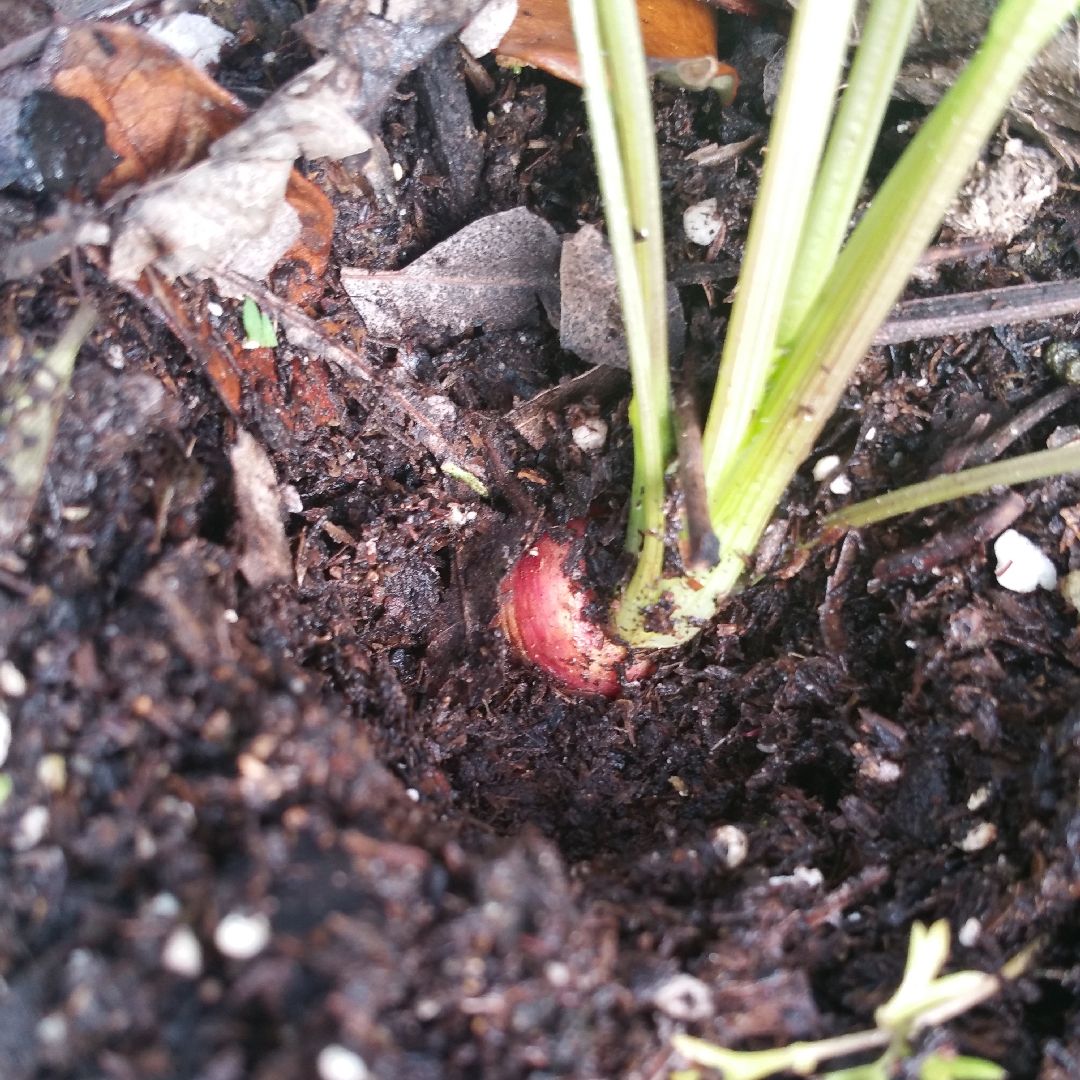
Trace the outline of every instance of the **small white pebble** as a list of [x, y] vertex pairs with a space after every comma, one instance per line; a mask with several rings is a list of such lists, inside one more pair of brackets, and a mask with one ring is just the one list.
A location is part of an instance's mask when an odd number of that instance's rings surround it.
[[829, 490], [834, 494], [843, 496], [851, 493], [852, 489], [852, 483], [849, 477], [845, 474], [841, 473], [832, 480], [829, 485]]
[[990, 796], [990, 791], [988, 785], [983, 785], [970, 795], [967, 801], [967, 806], [968, 810], [973, 812], [981, 808], [988, 800]]
[[832, 454], [830, 455], [825, 455], [816, 462], [813, 468], [813, 479], [817, 482], [822, 482], [834, 474], [840, 466], [840, 459], [838, 455]]
[[58, 1046], [66, 1042], [68, 1031], [67, 1021], [62, 1013], [52, 1013], [42, 1018], [37, 1025], [36, 1032], [39, 1041], [46, 1046]]
[[201, 975], [203, 968], [203, 960], [201, 944], [191, 928], [185, 925], [176, 927], [165, 942], [161, 957], [162, 967], [185, 978], [194, 979]]
[[238, 912], [232, 912], [225, 917], [216, 928], [214, 938], [215, 945], [222, 954], [235, 960], [248, 960], [259, 954], [269, 943], [271, 932], [269, 921], [263, 914], [248, 915]]
[[1008, 590], [1021, 593], [1031, 593], [1039, 587], [1050, 590], [1057, 587], [1057, 573], [1054, 564], [1030, 539], [1013, 529], [1008, 529], [995, 540], [994, 550], [997, 563], [995, 574], [1000, 585]]
[[286, 484], [281, 487], [282, 505], [288, 512], [298, 514], [303, 513], [304, 509], [302, 498], [294, 485]]
[[448, 521], [450, 525], [457, 527], [465, 524], [466, 520], [466, 516], [461, 506], [455, 503], [450, 503]]
[[234, 609], [228, 608], [223, 613], [223, 617], [226, 622], [232, 624], [236, 624], [239, 619], [238, 613]]
[[824, 879], [823, 874], [818, 868], [809, 868], [802, 866], [797, 866], [794, 871], [792, 876], [795, 880], [812, 888], [816, 888], [822, 886]]
[[864, 438], [866, 442], [872, 442], [876, 436], [876, 427], [871, 426], [866, 432]]
[[172, 894], [165, 891], [154, 896], [146, 905], [144, 912], [147, 916], [165, 919], [171, 919], [176, 917], [180, 914], [181, 908], [180, 901]]
[[773, 887], [797, 884], [813, 888], [819, 887], [823, 882], [823, 873], [816, 868], [809, 868], [799, 865], [791, 875], [778, 875], [768, 878], [768, 884]]
[[963, 925], [958, 933], [958, 941], [963, 947], [970, 948], [976, 944], [980, 936], [982, 927], [979, 919], [971, 916]]
[[974, 826], [958, 844], [963, 851], [970, 853], [981, 851], [991, 844], [997, 837], [997, 827], [991, 823], [981, 822]]
[[685, 235], [690, 242], [703, 247], [708, 247], [719, 234], [722, 226], [722, 220], [718, 212], [717, 199], [710, 198], [688, 207], [683, 216], [683, 224]]
[[442, 1010], [439, 1001], [433, 998], [423, 998], [416, 1002], [414, 1009], [414, 1015], [422, 1022], [429, 1022], [437, 1018]]
[[362, 1058], [354, 1052], [338, 1044], [332, 1044], [323, 1048], [318, 1055], [316, 1065], [320, 1080], [366, 1080], [368, 1069]]
[[25, 694], [27, 689], [27, 684], [24, 674], [9, 660], [4, 660], [0, 665], [0, 693], [8, 697], [22, 698]]
[[705, 1020], [713, 1015], [714, 1005], [711, 991], [701, 980], [684, 973], [674, 976], [656, 989], [652, 996], [653, 1003], [657, 1009], [676, 1021], [693, 1022]]
[[44, 806], [33, 806], [26, 810], [18, 822], [12, 842], [12, 846], [16, 851], [23, 852], [34, 848], [43, 838], [48, 828], [50, 817], [49, 810]]
[[400, 182], [404, 176], [404, 170], [401, 164], [397, 162], [393, 162], [392, 167], [392, 173], [395, 181]]
[[887, 759], [878, 760], [868, 756], [860, 763], [859, 770], [861, 775], [874, 782], [885, 784], [894, 783], [900, 778], [902, 771], [900, 766], [896, 763]]
[[224, 313], [224, 308], [217, 302], [209, 301], [206, 306], [209, 314], [215, 317], [221, 317]]
[[745, 861], [749, 850], [749, 841], [746, 833], [735, 825], [723, 825], [714, 830], [711, 840], [712, 846], [717, 855], [721, 858], [728, 869], [735, 869]]
[[584, 420], [577, 426], [572, 429], [572, 437], [575, 444], [581, 451], [590, 453], [599, 451], [604, 447], [608, 433], [608, 425], [602, 418], [592, 417]]
[[12, 739], [12, 733], [10, 720], [6, 713], [0, 708], [0, 767], [4, 764], [7, 758], [9, 752]]
[[406, 788], [406, 794], [409, 799], [414, 802], [419, 802], [420, 798], [420, 793], [418, 789], [414, 788]]
[[571, 980], [571, 972], [569, 966], [563, 962], [559, 961], [551, 961], [544, 966], [544, 974], [548, 982], [553, 986], [557, 988], [562, 988], [568, 986]]
[[61, 793], [65, 790], [67, 782], [67, 768], [65, 758], [59, 754], [54, 753], [44, 755], [39, 761], [37, 767], [37, 779], [47, 789], [55, 793]]

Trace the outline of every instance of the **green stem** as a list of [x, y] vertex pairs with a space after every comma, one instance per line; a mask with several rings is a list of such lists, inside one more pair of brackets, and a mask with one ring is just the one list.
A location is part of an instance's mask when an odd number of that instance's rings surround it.
[[637, 8], [633, 0], [571, 0], [570, 4], [601, 191], [618, 283], [634, 390], [635, 477], [628, 548], [641, 547], [637, 566], [614, 619], [618, 630], [627, 612], [638, 612], [655, 601], [663, 563], [665, 467], [671, 444], [670, 386], [668, 373], [666, 283], [658, 166], [652, 106]]
[[955, 473], [943, 475], [875, 497], [834, 512], [824, 519], [823, 527], [857, 528], [876, 523], [898, 515], [914, 512], [933, 505], [986, 491], [997, 486], [1009, 486], [1062, 474], [1080, 473], [1080, 444], [1073, 443], [1056, 449], [1037, 452]]
[[821, 294], [821, 301], [810, 312], [782, 372], [770, 388], [737, 460], [710, 487], [711, 512], [721, 548], [721, 562], [705, 578], [664, 581], [674, 609], [667, 632], [655, 635], [641, 628], [627, 640], [637, 646], [665, 647], [687, 641], [714, 615], [718, 605], [734, 588], [787, 485], [809, 452], [915, 265], [939, 225], [941, 217], [997, 123], [1025, 69], [1073, 7], [1075, 0], [1003, 0], [993, 17], [984, 44], [921, 129], [873, 201], [842, 253]]
[[773, 363], [779, 323], [803, 223], [832, 115], [843, 63], [854, 0], [803, 0], [797, 9], [787, 50], [785, 71], [761, 181], [747, 239], [738, 291], [733, 305], [713, 401], [703, 437], [706, 484], [710, 492], [734, 459], [757, 409]]
[[782, 347], [790, 344], [827, 277], [841, 248], [854, 211], [919, 4], [919, 0], [874, 0], [866, 17], [861, 38], [811, 198], [780, 322], [778, 339]]
[[806, 1076], [815, 1070], [821, 1061], [886, 1046], [891, 1041], [891, 1033], [878, 1029], [839, 1036], [814, 1042], [799, 1042], [780, 1048], [757, 1051], [735, 1051], [683, 1034], [675, 1034], [670, 1038], [673, 1048], [693, 1062], [715, 1070], [726, 1080], [759, 1080], [779, 1072], [790, 1071]]
[[9, 453], [0, 463], [0, 547], [9, 546], [18, 538], [37, 499], [44, 477], [78, 353], [97, 322], [98, 312], [90, 301], [83, 300], [27, 385], [16, 397], [9, 423]]

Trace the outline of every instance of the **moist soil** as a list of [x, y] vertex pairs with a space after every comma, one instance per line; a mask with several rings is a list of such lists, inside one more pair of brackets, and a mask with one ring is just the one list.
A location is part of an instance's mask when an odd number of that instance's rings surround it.
[[[546, 444], [530, 447], [503, 418], [514, 403], [583, 370], [541, 315], [523, 330], [447, 340], [368, 341], [333, 272], [316, 313], [389, 374], [399, 365], [448, 396], [494, 481], [487, 501], [445, 474], [371, 391], [309, 361], [325, 390], [315, 422], [304, 366], [278, 354], [279, 411], [249, 394], [238, 418], [167, 329], [87, 262], [82, 271], [103, 318], [81, 353], [40, 499], [13, 564], [0, 577], [0, 646], [28, 684], [5, 687], [14, 738], [5, 768], [14, 785], [0, 813], [0, 1070], [5, 1080], [297, 1080], [316, 1076], [316, 1054], [330, 1042], [351, 1047], [382, 1080], [576, 1076], [660, 1080], [676, 1063], [665, 1040], [678, 1029], [749, 1049], [862, 1029], [899, 981], [912, 921], [949, 920], [955, 965], [992, 971], [1027, 947], [1028, 967], [994, 1000], [922, 1040], [1001, 1062], [1017, 1078], [1079, 1075], [1080, 677], [1076, 615], [1056, 592], [1007, 593], [972, 523], [1001, 493], [947, 505], [806, 549], [824, 512], [930, 474], [937, 463], [1056, 386], [1041, 347], [1079, 334], [1072, 319], [873, 350], [814, 454], [837, 454], [854, 490], [841, 498], [803, 469], [787, 494], [746, 587], [708, 629], [614, 701], [577, 699], [509, 657], [493, 621], [499, 576], [541, 527], [588, 516], [581, 552], [604, 597], [625, 570], [620, 544], [632, 462], [625, 400], [586, 400], [549, 415]], [[334, 265], [395, 269], [481, 215], [525, 204], [565, 231], [602, 219], [580, 93], [538, 72], [488, 70], [494, 88], [469, 93], [483, 158], [478, 182], [462, 183], [420, 74], [403, 82], [387, 113], [382, 136], [404, 175], [387, 202], [347, 168], [307, 167], [337, 208]], [[687, 156], [708, 142], [728, 144], [765, 133], [760, 61], [735, 47], [745, 87], [735, 107], [668, 87], [656, 92], [671, 272], [689, 321], [685, 379], [707, 396], [760, 167], [759, 149], [706, 169]], [[242, 545], [227, 454], [239, 425], [253, 431], [294, 493], [287, 525], [297, 573], [290, 583], [254, 591], [237, 569]], [[913, 296], [1076, 276], [1080, 200], [1067, 187], [1011, 245], [945, 264]], [[75, 302], [67, 267], [0, 290], [5, 323], [47, 347]], [[1020, 527], [1066, 571], [1080, 565], [1071, 516], [1080, 484], [1063, 478], [1027, 487]], [[222, 955], [214, 931], [230, 911], [269, 918], [271, 941], [250, 960]], [[682, 209], [716, 196], [727, 236], [710, 254], [681, 240]], [[163, 945], [181, 924], [202, 942], [201, 970], [183, 977], [162, 965]], [[604, 415], [611, 429], [603, 451], [582, 454], [570, 434], [582, 412]], [[1055, 426], [1080, 422], [1075, 402], [1035, 427], [1012, 449], [1040, 449]], [[879, 168], [900, 148], [894, 117]]]

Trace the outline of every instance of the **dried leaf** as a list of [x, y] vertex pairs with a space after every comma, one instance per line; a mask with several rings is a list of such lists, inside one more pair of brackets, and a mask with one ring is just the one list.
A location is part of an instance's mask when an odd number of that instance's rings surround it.
[[290, 175], [286, 191], [286, 201], [299, 218], [301, 232], [293, 245], [280, 260], [286, 272], [286, 279], [282, 285], [279, 275], [275, 275], [275, 287], [283, 288], [287, 299], [296, 306], [305, 307], [323, 293], [322, 279], [327, 269], [334, 228], [334, 209], [323, 191], [294, 169]]
[[46, 63], [54, 68], [53, 86], [59, 93], [86, 101], [105, 123], [107, 143], [122, 161], [99, 185], [98, 194], [105, 199], [128, 183], [143, 183], [153, 177], [185, 168], [203, 157], [212, 143], [241, 122], [250, 110], [200, 69], [142, 31], [122, 24], [76, 23], [56, 34], [47, 51]]
[[234, 476], [234, 486], [239, 522], [239, 538], [243, 551], [238, 562], [239, 568], [252, 586], [257, 588], [290, 578], [292, 573], [290, 553], [283, 523], [284, 513], [273, 465], [259, 443], [248, 433], [241, 429], [229, 456]]
[[378, 0], [374, 14], [370, 0], [323, 0], [315, 11], [300, 22], [301, 32], [311, 45], [359, 68], [363, 73], [363, 80], [352, 113], [362, 123], [374, 123], [381, 114], [383, 104], [403, 77], [417, 67], [447, 38], [459, 32], [484, 5], [485, 0]]
[[248, 270], [263, 270], [246, 275], [261, 279], [300, 235], [299, 220], [283, 201], [292, 166], [294, 143], [285, 136], [263, 146], [261, 156], [212, 158], [178, 174], [147, 186], [128, 208], [114, 241], [109, 272], [113, 281], [136, 281], [152, 262], [167, 278], [206, 269], [238, 256]]
[[[715, 15], [711, 8], [700, 0], [637, 0], [643, 40], [651, 72], [696, 90], [712, 85], [729, 101], [734, 96], [737, 79], [734, 69], [717, 61]], [[499, 62], [523, 64], [539, 68], [577, 85], [581, 84], [580, 69], [567, 0], [530, 0], [529, 4], [522, 4], [512, 25], [498, 46]]]
[[[584, 225], [574, 236], [564, 239], [560, 269], [561, 302], [560, 345], [590, 363], [628, 368], [628, 354], [617, 289], [614, 261], [605, 238], [596, 226]], [[685, 345], [685, 322], [677, 289], [669, 282], [668, 289], [669, 354], [674, 360], [680, 357]]]
[[[351, 156], [372, 146], [367, 133], [350, 118], [345, 105], [356, 92], [358, 73], [332, 58], [325, 58], [278, 91], [254, 116], [216, 141], [209, 149], [209, 159], [146, 187], [131, 204], [118, 231], [110, 267], [112, 280], [136, 281], [151, 262], [168, 277], [189, 273], [204, 274], [229, 270], [261, 281], [298, 240], [304, 244], [299, 257], [311, 254], [309, 279], [324, 269], [332, 228], [332, 211], [291, 168], [296, 157]], [[309, 230], [303, 236], [300, 217], [284, 200], [289, 183], [296, 199], [303, 204]]]
[[558, 321], [558, 296], [556, 280], [560, 241], [551, 225], [525, 208], [516, 208], [470, 224], [402, 270], [394, 272], [376, 272], [353, 269], [342, 270], [341, 281], [372, 335], [394, 339], [408, 332], [461, 334], [478, 324], [490, 331], [516, 328], [535, 319], [538, 295], [551, 319]]

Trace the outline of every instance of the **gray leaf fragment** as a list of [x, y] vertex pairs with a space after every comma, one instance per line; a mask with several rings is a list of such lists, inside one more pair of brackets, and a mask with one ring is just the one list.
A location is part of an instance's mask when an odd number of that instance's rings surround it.
[[[176, 175], [147, 186], [127, 210], [112, 248], [110, 279], [135, 281], [152, 261], [169, 278], [211, 266], [268, 231], [282, 204], [292, 164], [290, 139], [277, 140], [278, 154], [222, 159], [214, 156]], [[273, 152], [273, 144], [263, 148]]]
[[273, 465], [259, 443], [247, 431], [239, 430], [236, 443], [229, 455], [234, 474], [234, 485], [237, 508], [240, 520], [240, 537], [243, 553], [238, 561], [240, 569], [251, 585], [256, 588], [288, 579], [292, 573], [290, 553], [283, 523], [282, 499]]
[[[615, 275], [614, 261], [605, 238], [595, 226], [585, 225], [575, 235], [564, 239], [560, 269], [561, 301], [560, 345], [588, 362], [628, 368], [628, 356]], [[668, 344], [670, 358], [679, 359], [685, 346], [685, 322], [677, 289], [668, 283]]]
[[372, 336], [397, 339], [410, 329], [460, 334], [479, 324], [489, 331], [513, 329], [536, 320], [538, 296], [554, 323], [559, 319], [557, 276], [560, 249], [559, 238], [550, 224], [522, 207], [474, 221], [400, 271], [382, 273], [347, 268], [340, 273], [342, 282]]

